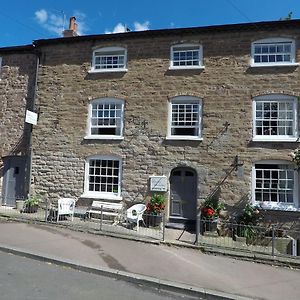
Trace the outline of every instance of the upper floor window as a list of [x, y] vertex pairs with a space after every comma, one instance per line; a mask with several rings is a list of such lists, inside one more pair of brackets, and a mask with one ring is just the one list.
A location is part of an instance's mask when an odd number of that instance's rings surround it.
[[271, 94], [254, 98], [253, 103], [253, 140], [262, 141], [296, 141], [298, 137], [297, 110], [297, 98], [292, 96], [276, 94]]
[[171, 47], [171, 54], [170, 69], [178, 69], [199, 68], [203, 68], [203, 59], [202, 46], [197, 44], [178, 44], [180, 45], [175, 45]]
[[124, 101], [122, 100], [111, 98], [105, 98], [92, 101], [89, 105], [88, 131], [87, 138], [98, 139], [117, 139], [123, 137], [123, 123], [124, 105]]
[[253, 196], [254, 204], [259, 204], [266, 208], [289, 208], [293, 209], [298, 207], [298, 175], [293, 164], [283, 161], [263, 161], [256, 163], [253, 167]]
[[127, 71], [127, 50], [123, 48], [119, 47], [103, 47], [105, 48], [101, 48], [94, 50], [93, 54], [93, 58], [91, 72], [106, 72], [123, 71]]
[[167, 139], [174, 139], [189, 140], [187, 139], [200, 140], [201, 138], [201, 120], [202, 108], [201, 101], [198, 97], [184, 96], [179, 96], [172, 99], [169, 103], [169, 119], [168, 134]]
[[121, 170], [122, 164], [121, 160], [117, 157], [111, 156], [93, 156], [86, 159], [85, 174], [85, 184], [84, 197], [101, 197], [105, 199], [115, 199], [120, 198], [121, 194]]
[[274, 38], [270, 39], [265, 39], [256, 41], [252, 43], [252, 47], [251, 64], [253, 66], [264, 66], [291, 65], [295, 65], [295, 44], [294, 40], [290, 39], [282, 38]]

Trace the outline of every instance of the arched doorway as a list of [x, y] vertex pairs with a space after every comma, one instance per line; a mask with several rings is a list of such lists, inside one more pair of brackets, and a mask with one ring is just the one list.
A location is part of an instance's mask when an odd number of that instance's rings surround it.
[[170, 181], [170, 219], [195, 220], [196, 218], [197, 190], [197, 176], [196, 171], [190, 168], [186, 167], [179, 167], [171, 170]]

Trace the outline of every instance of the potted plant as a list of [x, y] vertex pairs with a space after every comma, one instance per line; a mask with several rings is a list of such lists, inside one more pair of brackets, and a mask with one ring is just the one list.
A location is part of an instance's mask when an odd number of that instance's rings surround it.
[[248, 244], [252, 243], [255, 239], [257, 235], [257, 226], [256, 228], [260, 215], [260, 211], [258, 207], [253, 207], [251, 204], [247, 203], [244, 208], [242, 214], [238, 217], [238, 221], [237, 219], [239, 225], [237, 229], [237, 235], [236, 240], [240, 237], [245, 238], [246, 243]]
[[201, 206], [201, 215], [203, 222], [203, 231], [216, 231], [217, 229], [217, 222], [221, 211], [223, 211], [225, 207], [225, 205], [223, 202], [219, 202], [218, 199], [213, 198], [211, 197], [207, 197]]
[[40, 198], [36, 195], [35, 195], [26, 199], [24, 203], [24, 207], [23, 212], [28, 213], [36, 213], [38, 209], [38, 206], [40, 202]]
[[147, 225], [158, 226], [162, 221], [162, 213], [165, 207], [165, 196], [161, 194], [153, 194], [153, 195], [150, 199], [150, 200], [146, 205], [146, 221]]
[[211, 220], [216, 219], [218, 218], [221, 211], [224, 210], [225, 206], [225, 204], [224, 203], [210, 197], [206, 198], [201, 207], [201, 209], [202, 217]]

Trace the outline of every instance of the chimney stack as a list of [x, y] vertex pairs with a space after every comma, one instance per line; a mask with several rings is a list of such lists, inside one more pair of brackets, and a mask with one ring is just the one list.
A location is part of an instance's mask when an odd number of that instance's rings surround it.
[[69, 29], [63, 31], [63, 37], [73, 37], [78, 36], [77, 29], [78, 26], [76, 22], [75, 23], [76, 19], [73, 15], [71, 18], [70, 16], [69, 25]]

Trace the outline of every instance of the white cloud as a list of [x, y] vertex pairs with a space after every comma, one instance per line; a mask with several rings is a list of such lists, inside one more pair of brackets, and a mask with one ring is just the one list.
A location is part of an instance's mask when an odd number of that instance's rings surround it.
[[[112, 31], [106, 30], [105, 29], [105, 34], [118, 33], [122, 33], [127, 32], [129, 27], [124, 24], [120, 23], [118, 23], [114, 28]], [[150, 22], [148, 21], [141, 23], [136, 21], [135, 23], [134, 21], [134, 27], [133, 31], [140, 31], [149, 30]]]
[[148, 21], [143, 22], [145, 23], [134, 22], [134, 31], [142, 31], [149, 30], [150, 22]]
[[37, 22], [41, 24], [46, 22], [48, 18], [48, 14], [46, 10], [42, 9], [41, 9], [35, 12], [35, 18], [37, 21]]
[[105, 30], [105, 34], [117, 33], [121, 33], [126, 32], [126, 26], [123, 24], [122, 23], [118, 23], [114, 28], [113, 31], [111, 31]]
[[76, 17], [76, 22], [78, 26], [78, 30], [77, 30], [79, 35], [83, 35], [84, 34], [88, 31], [88, 27], [85, 22], [86, 16], [86, 14], [78, 10], [75, 10], [72, 15]]
[[[45, 9], [41, 9], [35, 12], [35, 19], [43, 28], [52, 33], [54, 33], [60, 36], [62, 35], [63, 30], [68, 28], [68, 24], [69, 24], [68, 20], [64, 20], [64, 16], [62, 12], [61, 14], [47, 11]], [[78, 34], [80, 35], [85, 33], [88, 29], [88, 28], [83, 20], [87, 17], [84, 13], [77, 10], [73, 14], [76, 18], [76, 22], [78, 26]]]

